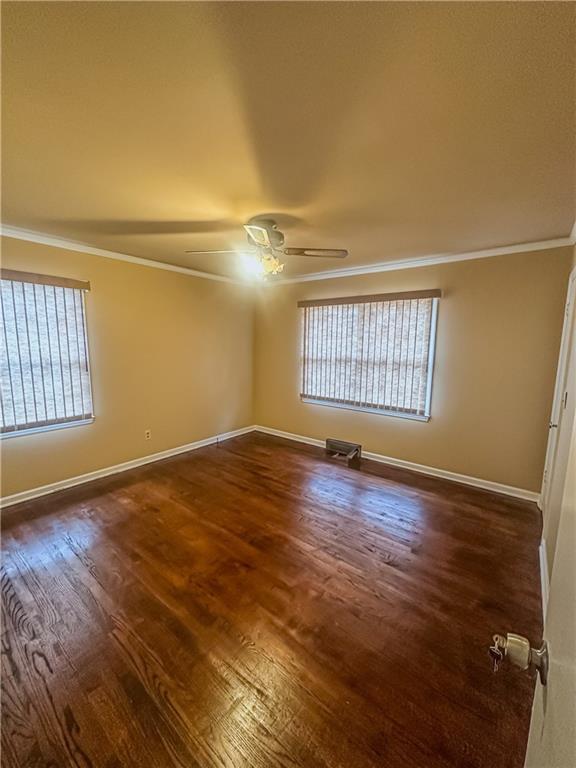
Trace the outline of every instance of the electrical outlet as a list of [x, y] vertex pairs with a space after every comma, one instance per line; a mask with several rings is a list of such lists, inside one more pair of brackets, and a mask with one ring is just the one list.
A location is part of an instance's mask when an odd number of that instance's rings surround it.
[[146, 440], [150, 440], [151, 438], [151, 431], [152, 430], [149, 429], [145, 430], [145, 438]]

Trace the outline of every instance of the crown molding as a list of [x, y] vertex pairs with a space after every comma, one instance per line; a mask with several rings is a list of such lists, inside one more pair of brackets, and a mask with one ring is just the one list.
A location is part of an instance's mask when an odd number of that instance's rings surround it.
[[48, 234], [24, 229], [0, 223], [0, 235], [7, 237], [94, 255], [163, 270], [175, 272], [198, 278], [239, 285], [256, 285], [268, 287], [296, 283], [331, 279], [430, 266], [447, 263], [493, 257], [502, 255], [551, 249], [576, 245], [576, 220], [570, 234], [566, 237], [542, 241], [522, 243], [475, 251], [424, 255], [346, 268], [330, 270], [287, 278], [279, 278], [269, 282], [260, 282], [246, 281], [131, 255], [94, 247], [87, 244]]
[[225, 276], [207, 273], [202, 271], [144, 258], [94, 247], [87, 244], [43, 233], [23, 229], [0, 223], [0, 235], [7, 237], [22, 240], [102, 257], [167, 271], [175, 272], [193, 277], [221, 282], [244, 285], [249, 283]]
[[330, 270], [317, 273], [311, 273], [290, 278], [283, 278], [264, 284], [269, 287], [280, 284], [300, 283], [384, 272], [423, 267], [447, 263], [486, 258], [503, 255], [552, 249], [576, 245], [576, 223], [570, 236], [548, 240], [510, 245], [475, 251], [465, 252], [433, 254], [425, 256], [411, 257], [361, 266]]

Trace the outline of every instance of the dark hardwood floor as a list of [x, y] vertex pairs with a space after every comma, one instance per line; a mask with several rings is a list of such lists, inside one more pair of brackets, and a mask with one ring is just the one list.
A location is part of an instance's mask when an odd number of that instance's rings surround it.
[[360, 473], [324, 456], [322, 450], [255, 433], [40, 499], [3, 511], [3, 694], [2, 765], [6, 768], [144, 766], [148, 768], [297, 768], [433, 768], [440, 766], [515, 768], [522, 766], [534, 683], [527, 673], [508, 668], [493, 675], [487, 651], [493, 632], [517, 631], [538, 642], [542, 633], [537, 551], [541, 519], [534, 505], [367, 462]]

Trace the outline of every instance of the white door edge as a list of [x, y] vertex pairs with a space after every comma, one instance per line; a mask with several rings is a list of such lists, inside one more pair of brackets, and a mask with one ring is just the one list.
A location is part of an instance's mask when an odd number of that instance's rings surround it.
[[[576, 301], [576, 266], [571, 271], [569, 278], [563, 325], [552, 408], [550, 419], [550, 424], [558, 424], [564, 392], [564, 388], [568, 367], [571, 330]], [[538, 505], [545, 519], [546, 517], [550, 487], [550, 479], [553, 475], [558, 432], [558, 428], [550, 428], [549, 432], [540, 499]]]

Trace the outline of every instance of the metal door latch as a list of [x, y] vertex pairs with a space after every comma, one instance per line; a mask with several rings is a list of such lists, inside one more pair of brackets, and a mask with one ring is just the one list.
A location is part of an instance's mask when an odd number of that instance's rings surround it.
[[516, 666], [524, 670], [534, 667], [538, 672], [541, 684], [545, 686], [547, 682], [549, 662], [548, 646], [545, 640], [539, 649], [532, 648], [528, 639], [522, 636], [509, 632], [505, 637], [499, 634], [493, 635], [493, 644], [489, 649], [489, 653], [493, 661], [493, 671], [497, 672], [501, 661], [507, 658]]

